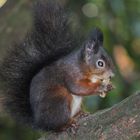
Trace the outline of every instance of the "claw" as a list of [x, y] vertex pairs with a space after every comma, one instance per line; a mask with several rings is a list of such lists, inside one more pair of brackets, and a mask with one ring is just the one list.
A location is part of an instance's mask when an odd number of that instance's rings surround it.
[[68, 131], [69, 131], [74, 135], [76, 135], [79, 125], [77, 122], [73, 122], [68, 129]]

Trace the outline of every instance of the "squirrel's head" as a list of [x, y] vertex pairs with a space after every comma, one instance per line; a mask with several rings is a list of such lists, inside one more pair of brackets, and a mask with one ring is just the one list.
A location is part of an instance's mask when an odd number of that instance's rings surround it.
[[[103, 47], [103, 34], [100, 29], [96, 28], [90, 34], [88, 38], [85, 42], [83, 46], [84, 51], [82, 50], [82, 57], [84, 61], [84, 69], [90, 76], [92, 81], [94, 82], [94, 80], [96, 81], [98, 79], [102, 81], [105, 80], [109, 82], [110, 80], [114, 75], [114, 66], [112, 62], [112, 60]], [[107, 82], [106, 84], [108, 84]]]

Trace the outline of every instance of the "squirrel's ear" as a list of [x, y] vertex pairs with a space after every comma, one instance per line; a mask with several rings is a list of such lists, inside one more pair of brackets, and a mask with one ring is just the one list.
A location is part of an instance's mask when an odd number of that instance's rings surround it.
[[84, 45], [84, 51], [82, 51], [82, 54], [84, 55], [82, 55], [86, 63], [88, 64], [91, 58], [91, 56], [92, 56], [97, 53], [98, 53], [99, 47], [96, 43], [95, 41], [87, 41]]
[[85, 46], [86, 50], [91, 51], [89, 52], [94, 52], [94, 54], [98, 53], [99, 47], [102, 47], [103, 45], [103, 34], [99, 28], [96, 28], [93, 30], [92, 31], [89, 35], [88, 40], [86, 42]]
[[103, 35], [102, 31], [98, 28], [95, 28], [90, 34], [88, 39], [88, 43], [86, 43], [86, 50], [93, 52], [94, 52], [94, 54], [98, 53], [99, 47], [102, 47], [103, 45]]
[[91, 57], [91, 55], [96, 54], [98, 53], [99, 49], [99, 48], [103, 46], [103, 34], [99, 28], [95, 28], [90, 34], [87, 40], [84, 45], [84, 50], [85, 48], [84, 53], [84, 57], [86, 61], [87, 62]]

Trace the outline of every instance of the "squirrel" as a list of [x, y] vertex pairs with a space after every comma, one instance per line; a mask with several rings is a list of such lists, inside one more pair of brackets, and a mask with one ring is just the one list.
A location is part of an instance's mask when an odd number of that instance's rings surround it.
[[45, 4], [42, 0], [35, 4], [33, 14], [34, 14], [32, 31], [28, 33], [23, 42], [12, 47], [4, 58], [0, 65], [0, 79], [3, 83], [3, 93], [6, 95], [4, 104], [6, 111], [12, 115], [19, 122], [28, 124], [35, 128], [47, 131], [55, 131], [60, 129], [67, 125], [71, 124], [73, 119], [81, 109], [82, 97], [90, 95], [99, 95], [103, 98], [108, 91], [112, 90], [113, 87], [110, 81], [114, 74], [114, 66], [112, 60], [103, 47], [103, 34], [101, 30], [97, 28], [93, 29], [87, 38], [82, 44], [78, 44], [69, 27], [69, 17], [63, 6], [53, 1], [49, 0]]

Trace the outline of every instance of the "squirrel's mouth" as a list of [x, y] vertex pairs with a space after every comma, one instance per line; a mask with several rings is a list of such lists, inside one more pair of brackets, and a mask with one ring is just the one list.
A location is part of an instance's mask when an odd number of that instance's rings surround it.
[[97, 93], [100, 97], [105, 98], [108, 92], [115, 88], [111, 81], [111, 80], [110, 76], [109, 78], [105, 78], [103, 79], [100, 77], [95, 77], [95, 76], [91, 78], [91, 80], [93, 83], [100, 82], [100, 86], [97, 91]]

